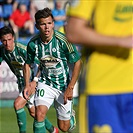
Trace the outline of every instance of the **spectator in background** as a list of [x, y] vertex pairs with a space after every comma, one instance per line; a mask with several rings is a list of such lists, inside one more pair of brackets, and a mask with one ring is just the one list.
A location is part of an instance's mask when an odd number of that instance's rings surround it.
[[19, 8], [20, 9], [15, 10], [11, 15], [9, 19], [10, 24], [16, 34], [18, 34], [20, 30], [28, 30], [28, 31], [31, 35], [34, 34], [34, 23], [32, 19], [31, 18], [29, 11], [27, 11], [27, 8], [25, 4], [24, 3], [20, 3]]
[[64, 9], [63, 8], [63, 3], [62, 2], [58, 0], [58, 1], [55, 2], [55, 7], [52, 11], [53, 17], [54, 15], [54, 20], [55, 30], [57, 30], [61, 27], [65, 25], [66, 17], [66, 13]]
[[35, 23], [35, 21], [34, 16], [37, 11], [42, 9], [48, 6], [48, 0], [31, 0], [30, 11], [31, 16]]
[[0, 5], [0, 28], [4, 26], [5, 24], [4, 25], [3, 14], [2, 5]]
[[3, 18], [6, 26], [7, 25], [9, 24], [9, 18], [13, 11], [13, 6], [14, 0], [5, 0], [5, 2], [2, 6], [3, 12]]
[[79, 118], [80, 132], [89, 133], [87, 132], [94, 133], [133, 133], [133, 25], [132, 21], [133, 15], [133, 7], [132, 0], [122, 1], [114, 1], [116, 0], [109, 1], [91, 0], [86, 1], [80, 0], [77, 2], [72, 0], [71, 6], [68, 11], [68, 20], [66, 30], [66, 35], [69, 41], [80, 44], [84, 47], [84, 51], [86, 53], [85, 57], [84, 55], [85, 63], [83, 71], [84, 73], [81, 83], [83, 91], [82, 90], [83, 94], [80, 95], [80, 103]]
[[19, 5], [19, 4], [24, 3], [27, 7], [28, 10], [30, 8], [31, 0], [14, 0], [13, 7], [13, 11], [16, 11], [18, 9]]

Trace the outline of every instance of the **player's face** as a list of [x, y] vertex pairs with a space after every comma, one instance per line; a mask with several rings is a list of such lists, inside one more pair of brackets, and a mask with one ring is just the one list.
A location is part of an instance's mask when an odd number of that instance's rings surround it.
[[53, 34], [54, 23], [52, 18], [50, 17], [52, 16], [50, 16], [46, 18], [42, 18], [38, 20], [38, 24], [36, 24], [37, 29], [41, 32], [39, 33], [46, 38], [47, 38], [51, 39]]
[[7, 35], [3, 35], [1, 39], [1, 41], [5, 47], [5, 49], [9, 51], [13, 51], [14, 49], [14, 45], [15, 47], [14, 42], [14, 36], [11, 34], [5, 34]]

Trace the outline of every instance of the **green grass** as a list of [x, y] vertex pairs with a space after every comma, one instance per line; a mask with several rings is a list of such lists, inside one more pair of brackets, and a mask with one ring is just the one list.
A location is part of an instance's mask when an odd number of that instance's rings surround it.
[[[0, 133], [19, 133], [16, 119], [16, 115], [14, 109], [15, 108], [0, 108]], [[48, 112], [47, 117], [51, 122], [53, 125], [57, 127], [56, 116], [55, 110], [52, 106]], [[32, 127], [33, 121], [33, 119], [29, 114], [26, 108], [27, 118], [27, 133], [33, 133]], [[76, 113], [77, 125], [73, 132], [74, 133], [79, 133], [78, 130], [78, 106], [74, 106], [74, 109]], [[62, 133], [61, 130], [60, 133]]]

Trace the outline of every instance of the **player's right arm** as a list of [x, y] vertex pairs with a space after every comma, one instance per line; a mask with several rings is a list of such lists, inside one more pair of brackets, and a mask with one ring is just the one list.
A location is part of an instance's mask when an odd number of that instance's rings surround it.
[[30, 65], [29, 64], [25, 64], [24, 67], [24, 75], [25, 85], [24, 92], [24, 96], [28, 101], [28, 99], [31, 94], [31, 89], [29, 84], [30, 78]]
[[[101, 34], [92, 28], [91, 28], [89, 24], [91, 20], [92, 16], [91, 18], [92, 15], [91, 15], [96, 3], [95, 4], [96, 0], [90, 1], [84, 1], [80, 0], [80, 2], [77, 2], [77, 5], [70, 4], [72, 5], [69, 9], [67, 15], [68, 16], [66, 28], [66, 35], [68, 39], [71, 43], [77, 44], [81, 44], [88, 47], [106, 46], [115, 46], [129, 48], [133, 48], [133, 35], [122, 37], [118, 37], [106, 35]], [[130, 28], [132, 29], [133, 28], [129, 26], [129, 28]], [[117, 30], [119, 30], [118, 28]], [[87, 13], [84, 13], [85, 12]]]
[[[69, 41], [75, 44], [81, 44], [88, 47], [91, 46], [95, 47], [96, 46], [116, 46], [128, 48], [133, 48], [133, 36], [121, 37], [106, 36], [98, 33], [93, 29], [88, 26], [86, 25], [88, 25], [88, 21], [74, 17], [69, 17], [68, 22], [66, 29], [66, 35]], [[81, 36], [80, 37], [80, 38], [77, 37]], [[78, 28], [79, 27], [81, 28]], [[98, 39], [95, 39], [96, 38]]]
[[27, 59], [26, 59], [23, 72], [24, 72], [25, 87], [24, 90], [24, 97], [28, 100], [31, 95], [35, 92], [35, 88], [36, 86], [33, 88], [30, 83], [31, 71], [31, 64], [34, 63], [35, 56], [34, 52], [35, 54], [35, 47], [33, 42], [30, 42], [27, 46]]

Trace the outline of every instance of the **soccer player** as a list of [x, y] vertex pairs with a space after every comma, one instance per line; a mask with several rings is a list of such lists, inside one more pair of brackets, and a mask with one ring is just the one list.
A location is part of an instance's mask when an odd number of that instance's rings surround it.
[[[27, 46], [21, 43], [16, 42], [14, 38], [14, 31], [9, 27], [5, 26], [0, 29], [0, 39], [2, 43], [2, 47], [0, 49], [0, 65], [1, 63], [4, 59], [14, 74], [16, 75], [17, 79], [18, 86], [19, 92], [19, 96], [15, 99], [14, 103], [15, 113], [16, 111], [17, 120], [19, 128], [19, 132], [22, 133], [26, 133], [26, 113], [24, 109], [24, 105], [25, 107], [26, 103], [31, 116], [34, 117], [35, 115], [35, 110], [33, 102], [34, 100], [34, 99], [33, 95], [27, 104], [27, 101], [23, 96], [24, 83], [23, 72], [23, 68], [25, 61], [27, 52], [26, 49]], [[58, 128], [56, 128], [52, 125], [48, 119], [45, 119], [45, 121], [46, 129], [51, 133], [58, 133]], [[38, 63], [38, 61], [36, 58], [36, 63]], [[31, 73], [33, 71], [32, 69]]]
[[[39, 34], [32, 38], [28, 44], [27, 49], [27, 58], [25, 66], [25, 79], [27, 82], [24, 92], [24, 94], [27, 99], [30, 96], [30, 92], [38, 83], [35, 94], [36, 115], [34, 123], [34, 133], [45, 133], [44, 130], [45, 128], [45, 124], [43, 120], [45, 117], [50, 107], [53, 103], [54, 101], [54, 106], [56, 111], [57, 117], [58, 126], [60, 130], [64, 132], [68, 131], [69, 132], [73, 130], [76, 125], [76, 123], [73, 108], [72, 110], [72, 105], [73, 89], [79, 75], [81, 66], [81, 62], [79, 54], [75, 46], [68, 42], [64, 34], [58, 31], [54, 31], [54, 21], [53, 16], [50, 9], [49, 8], [45, 8], [37, 11], [35, 15], [36, 27], [39, 31]], [[38, 80], [38, 73], [37, 75], [29, 85], [29, 70], [30, 66], [34, 61], [35, 57], [37, 57], [40, 61], [40, 77]], [[68, 62], [70, 63], [74, 63], [74, 68], [72, 73], [72, 77], [70, 80], [69, 75], [69, 71]]]
[[84, 47], [84, 51], [83, 56], [84, 57], [85, 69], [83, 69], [84, 74], [82, 80], [80, 88], [82, 92], [80, 96], [80, 119], [80, 132], [88, 133], [89, 132], [97, 133], [101, 132], [112, 133], [116, 133], [133, 132], [133, 31], [133, 11], [133, 7], [132, 0], [123, 1], [107, 0], [104, 1], [100, 0], [73, 0], [67, 14], [68, 18], [66, 29], [66, 35], [69, 41], [76, 44], [80, 44]]

